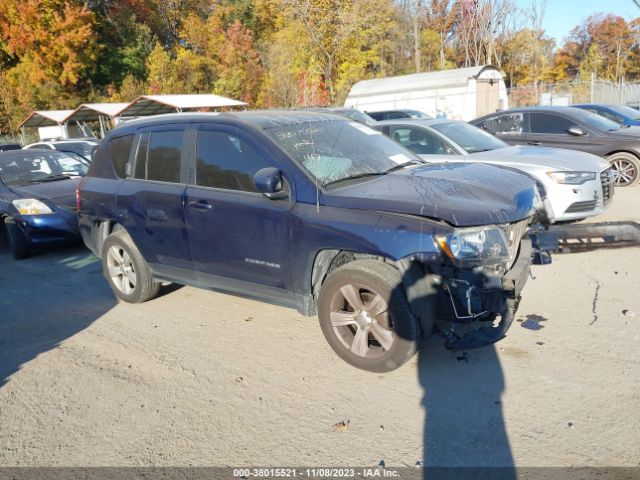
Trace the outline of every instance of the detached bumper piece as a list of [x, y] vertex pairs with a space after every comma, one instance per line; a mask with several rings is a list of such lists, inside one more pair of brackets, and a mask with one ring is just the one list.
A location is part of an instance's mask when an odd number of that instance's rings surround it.
[[535, 234], [535, 242], [540, 250], [552, 250], [558, 253], [567, 253], [582, 252], [606, 248], [618, 248], [640, 246], [640, 224], [636, 222], [605, 222], [603, 223], [591, 223], [567, 225], [553, 225], [548, 231]]
[[[497, 325], [490, 324], [473, 330], [461, 337], [450, 332], [445, 343], [445, 347], [450, 350], [455, 351], [467, 350], [484, 347], [495, 343], [504, 338], [515, 317], [520, 298], [520, 294], [525, 285], [529, 275], [533, 250], [530, 240], [524, 239], [521, 244], [518, 258], [510, 270], [501, 280], [501, 285], [491, 288], [476, 289], [477, 303], [486, 309], [474, 315], [459, 316], [456, 306], [454, 296], [460, 297], [460, 291], [455, 294], [449, 290], [453, 309], [456, 318], [452, 321], [459, 323], [469, 323], [469, 320], [491, 321], [500, 315], [500, 319]], [[469, 287], [463, 297], [467, 299], [468, 310], [472, 309], [471, 291], [475, 288]]]

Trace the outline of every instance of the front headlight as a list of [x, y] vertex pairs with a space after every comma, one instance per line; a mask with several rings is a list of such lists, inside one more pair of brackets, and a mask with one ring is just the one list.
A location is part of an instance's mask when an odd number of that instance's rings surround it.
[[25, 215], [31, 215], [52, 214], [53, 212], [48, 206], [39, 200], [35, 199], [17, 199], [12, 202], [14, 206], [20, 214]]
[[586, 183], [587, 181], [591, 181], [596, 179], [596, 172], [547, 172], [547, 175], [556, 182], [562, 184], [568, 184], [577, 185]]
[[457, 265], [461, 267], [467, 267], [491, 265], [499, 265], [508, 266], [510, 257], [507, 239], [502, 229], [494, 226], [489, 226], [455, 230], [451, 235], [436, 236], [436, 241], [441, 250]]

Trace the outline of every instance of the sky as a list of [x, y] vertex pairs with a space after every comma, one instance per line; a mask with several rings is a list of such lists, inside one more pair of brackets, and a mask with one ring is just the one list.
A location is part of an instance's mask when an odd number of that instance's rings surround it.
[[[547, 0], [545, 13], [543, 27], [548, 35], [556, 40], [556, 44], [560, 46], [564, 37], [568, 36], [569, 32], [577, 25], [581, 23], [589, 16], [595, 13], [610, 13], [621, 16], [627, 20], [630, 20], [640, 16], [640, 8], [635, 4], [634, 0]], [[531, 5], [531, 0], [515, 0], [521, 8], [529, 8]]]

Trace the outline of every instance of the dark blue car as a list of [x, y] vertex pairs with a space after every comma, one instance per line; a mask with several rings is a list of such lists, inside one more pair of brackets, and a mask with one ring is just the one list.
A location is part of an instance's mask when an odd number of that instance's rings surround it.
[[[143, 302], [156, 296], [161, 280], [223, 291], [295, 308], [304, 315], [318, 315], [324, 336], [339, 356], [359, 368], [380, 372], [395, 369], [411, 358], [421, 337], [431, 334], [436, 321], [449, 349], [481, 347], [502, 339], [513, 318], [532, 262], [532, 244], [528, 234], [542, 203], [534, 182], [524, 175], [483, 164], [425, 164], [407, 150], [371, 128], [336, 115], [311, 112], [246, 112], [217, 114], [171, 114], [130, 121], [112, 130], [96, 151], [89, 171], [79, 187], [79, 213], [81, 234], [87, 246], [102, 259], [105, 277], [116, 295], [126, 302]], [[460, 323], [471, 325], [470, 333], [458, 336]]]
[[582, 104], [571, 106], [592, 112], [622, 125], [631, 126], [640, 126], [640, 111], [625, 105], [595, 104]]
[[86, 173], [89, 164], [77, 156], [49, 150], [14, 150], [0, 153], [0, 218], [3, 222], [12, 254], [17, 259], [27, 258], [32, 252], [41, 248], [80, 240], [78, 229], [76, 202], [76, 190], [80, 177]]

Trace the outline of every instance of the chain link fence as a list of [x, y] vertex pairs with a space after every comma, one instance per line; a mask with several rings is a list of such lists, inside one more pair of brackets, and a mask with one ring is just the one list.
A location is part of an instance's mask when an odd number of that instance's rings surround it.
[[509, 107], [514, 108], [525, 106], [544, 105], [567, 105], [583, 103], [623, 104], [636, 108], [640, 107], [640, 82], [622, 82], [618, 83], [601, 80], [593, 80], [591, 81], [554, 83], [550, 84], [529, 85], [516, 87], [508, 89]]

